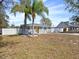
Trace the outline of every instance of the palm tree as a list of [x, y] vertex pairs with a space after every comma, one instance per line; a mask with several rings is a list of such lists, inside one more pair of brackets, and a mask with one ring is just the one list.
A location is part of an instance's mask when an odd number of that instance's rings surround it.
[[20, 4], [17, 4], [13, 7], [11, 11], [15, 14], [17, 13], [15, 12], [24, 12], [25, 14], [24, 24], [26, 28], [27, 21], [26, 20], [28, 17], [30, 20], [29, 14], [33, 15], [32, 16], [32, 32], [34, 35], [34, 20], [36, 16], [36, 14], [41, 16], [44, 17], [44, 11], [47, 15], [48, 14], [48, 10], [47, 7], [45, 7], [42, 0], [21, 0]]
[[24, 20], [24, 24], [22, 28], [23, 30], [23, 34], [27, 33], [25, 32], [27, 27], [27, 17], [30, 21], [31, 20], [30, 16], [31, 12], [31, 5], [30, 7], [31, 3], [31, 0], [21, 0], [20, 3], [21, 4], [15, 4], [12, 9], [11, 12], [14, 13], [15, 16], [17, 11], [18, 12], [24, 13], [24, 18], [25, 16]]
[[44, 11], [47, 15], [48, 13], [48, 8], [44, 6], [43, 1], [41, 0], [33, 0], [32, 7], [32, 35], [34, 35], [34, 20], [36, 16], [36, 14], [40, 16], [44, 17]]
[[42, 29], [47, 30], [45, 29], [50, 29], [50, 33], [51, 31], [51, 27], [52, 23], [50, 19], [48, 18], [42, 18], [40, 22], [42, 26]]
[[40, 22], [42, 23], [40, 24], [47, 26], [47, 27], [51, 27], [52, 23], [50, 19], [48, 18], [42, 18]]
[[26, 28], [27, 24], [27, 17], [30, 21], [31, 20], [30, 16], [31, 12], [31, 6], [30, 8], [31, 0], [21, 0], [20, 3], [21, 4], [15, 4], [12, 9], [11, 12], [14, 13], [15, 16], [17, 11], [18, 12], [24, 13], [24, 18], [25, 16], [24, 21], [24, 28]]

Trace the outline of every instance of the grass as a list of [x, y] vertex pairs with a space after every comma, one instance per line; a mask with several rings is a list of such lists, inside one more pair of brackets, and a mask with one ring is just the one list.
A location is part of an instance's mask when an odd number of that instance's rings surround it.
[[0, 59], [79, 59], [79, 36], [75, 36], [69, 35], [71, 36], [59, 34], [49, 34], [47, 35], [41, 35], [38, 37], [36, 37], [32, 38], [34, 37], [22, 36], [3, 36], [2, 40], [3, 39], [2, 41], [1, 39], [0, 46]]

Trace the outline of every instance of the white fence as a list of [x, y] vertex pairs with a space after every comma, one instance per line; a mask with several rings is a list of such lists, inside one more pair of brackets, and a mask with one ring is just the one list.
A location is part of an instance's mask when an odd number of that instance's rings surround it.
[[[25, 32], [23, 29], [17, 28], [3, 28], [1, 29], [2, 31], [2, 35], [11, 35], [24, 34], [28, 34], [29, 31], [33, 29], [27, 30], [26, 28]], [[53, 30], [51, 29], [39, 29], [39, 34], [44, 34], [49, 33], [54, 31], [54, 28]], [[36, 32], [36, 31], [35, 30], [35, 32]]]
[[14, 35], [18, 34], [19, 30], [20, 29], [14, 28], [2, 28], [2, 35]]

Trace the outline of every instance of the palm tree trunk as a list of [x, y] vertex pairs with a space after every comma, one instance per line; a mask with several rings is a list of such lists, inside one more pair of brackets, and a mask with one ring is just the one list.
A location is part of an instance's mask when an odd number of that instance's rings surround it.
[[26, 29], [27, 23], [27, 17], [25, 13], [24, 25]]
[[23, 34], [27, 33], [26, 32], [27, 24], [27, 15], [25, 13], [24, 17], [25, 16], [24, 22], [24, 26], [23, 29], [24, 27]]
[[34, 35], [34, 18], [33, 16], [32, 25], [32, 35]]

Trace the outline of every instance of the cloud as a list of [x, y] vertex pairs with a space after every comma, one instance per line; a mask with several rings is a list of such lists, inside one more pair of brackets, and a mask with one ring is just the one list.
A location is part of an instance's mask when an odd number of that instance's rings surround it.
[[49, 16], [55, 17], [59, 18], [57, 17], [63, 17], [61, 18], [65, 17], [69, 18], [72, 14], [73, 13], [69, 13], [66, 9], [65, 11], [65, 5], [64, 4], [61, 4], [57, 5], [49, 6]]
[[[51, 20], [52, 22], [55, 26], [61, 22], [62, 21], [68, 21], [70, 16], [72, 15], [68, 13], [69, 12], [65, 10], [65, 4], [61, 3], [62, 4], [55, 4], [54, 2], [52, 3], [48, 3], [50, 0], [49, 1], [47, 0], [43, 0], [44, 3], [46, 3], [48, 4], [44, 4], [48, 7], [49, 11], [49, 16], [48, 16]], [[15, 25], [19, 25], [24, 23], [24, 14], [22, 13], [17, 13], [16, 17], [11, 14], [9, 14], [10, 18], [9, 23], [12, 24], [14, 23]], [[40, 19], [41, 19], [38, 15], [35, 20], [35, 23], [40, 23]], [[28, 23], [33, 23], [29, 21], [28, 21]], [[54, 0], [51, 0], [52, 1]]]
[[53, 17], [49, 16], [50, 20], [51, 18], [52, 23], [54, 26], [55, 27], [61, 22], [69, 21], [69, 18], [67, 17]]
[[60, 4], [60, 5], [49, 6], [49, 13], [51, 14], [55, 14], [53, 15], [58, 14], [63, 14], [61, 13], [66, 12], [64, 6], [64, 4]]
[[65, 7], [65, 4], [60, 4], [56, 5], [48, 6], [54, 9], [62, 8]]
[[[22, 24], [24, 24], [24, 13], [17, 13], [16, 17], [12, 14], [8, 14], [9, 16], [9, 23], [10, 25], [13, 24], [20, 26]], [[35, 23], [40, 23], [41, 16], [40, 18], [40, 16], [36, 16], [34, 24]], [[33, 23], [32, 22], [27, 19], [28, 24], [29, 23]]]
[[15, 16], [12, 14], [8, 14], [9, 16], [9, 20], [8, 20], [10, 25], [13, 24], [18, 25], [23, 24], [24, 18], [24, 14], [22, 13], [17, 13], [17, 15]]
[[48, 6], [49, 10], [49, 17], [54, 25], [55, 26], [56, 26], [62, 21], [68, 21], [71, 16], [72, 16], [72, 13], [70, 13], [66, 10], [65, 9], [65, 4], [52, 5], [51, 4]]

